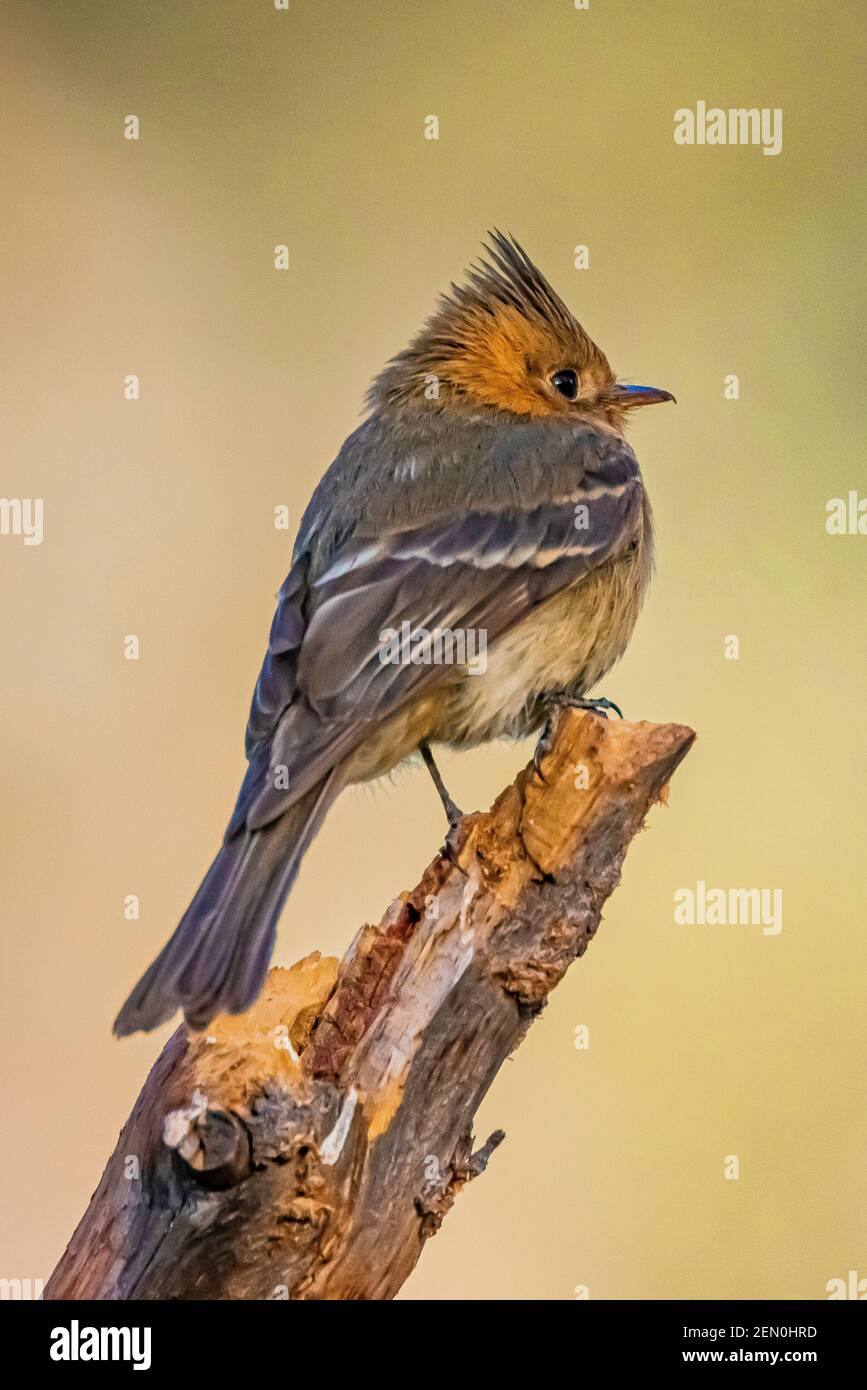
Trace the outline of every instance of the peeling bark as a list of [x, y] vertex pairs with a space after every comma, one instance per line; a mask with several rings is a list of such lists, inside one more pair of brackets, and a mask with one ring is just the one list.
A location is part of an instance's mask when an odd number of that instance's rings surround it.
[[[473, 1153], [472, 1118], [501, 1065], [518, 1044], [572, 960], [583, 954], [598, 927], [602, 906], [618, 882], [626, 849], [695, 737], [685, 726], [625, 723], [571, 710], [564, 712], [539, 772], [530, 764], [487, 813], [464, 817], [448, 853], [434, 859], [414, 891], [402, 894], [377, 926], [364, 925], [341, 962], [312, 955], [290, 969], [272, 968], [260, 999], [245, 1015], [218, 1017], [203, 1035], [177, 1029], [149, 1075], [92, 1200], [44, 1292], [45, 1299], [385, 1299], [394, 1297], [465, 1184], [481, 1173], [504, 1134], [499, 1130]], [[576, 787], [576, 767], [586, 768], [586, 789]]]

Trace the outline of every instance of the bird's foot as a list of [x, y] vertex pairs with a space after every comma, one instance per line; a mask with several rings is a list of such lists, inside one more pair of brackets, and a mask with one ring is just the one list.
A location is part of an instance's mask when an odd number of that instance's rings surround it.
[[465, 875], [466, 872], [460, 862], [460, 853], [465, 837], [461, 829], [461, 824], [459, 820], [450, 825], [441, 850], [441, 856], [449, 861]]
[[581, 709], [596, 713], [608, 719], [608, 710], [614, 711], [621, 720], [624, 716], [621, 709], [617, 704], [603, 697], [589, 699], [573, 697], [568, 697], [554, 702], [561, 707]]
[[587, 710], [607, 719], [609, 710], [614, 711], [619, 718], [623, 718], [622, 711], [618, 705], [604, 697], [587, 698], [564, 695], [555, 695], [547, 702], [548, 710], [543, 728], [538, 740], [534, 754], [534, 765], [537, 775], [541, 776], [541, 761], [550, 753], [557, 713], [564, 708]]

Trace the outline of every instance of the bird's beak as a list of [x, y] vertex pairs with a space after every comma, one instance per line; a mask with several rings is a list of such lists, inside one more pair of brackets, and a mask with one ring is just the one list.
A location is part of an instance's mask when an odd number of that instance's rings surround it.
[[675, 397], [670, 393], [659, 388], [641, 385], [634, 385], [616, 384], [613, 389], [614, 402], [622, 409], [628, 409], [649, 404], [665, 402], [675, 402]]

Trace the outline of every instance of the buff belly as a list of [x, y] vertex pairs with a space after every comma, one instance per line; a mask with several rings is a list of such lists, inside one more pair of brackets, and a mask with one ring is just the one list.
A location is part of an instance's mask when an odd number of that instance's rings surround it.
[[634, 629], [653, 564], [648, 514], [642, 535], [631, 552], [611, 561], [538, 608], [519, 625], [488, 648], [486, 672], [475, 676], [464, 676], [441, 711], [429, 738], [465, 748], [501, 736], [523, 737], [531, 733], [544, 722], [546, 698], [563, 691], [579, 697], [596, 685], [623, 653]]

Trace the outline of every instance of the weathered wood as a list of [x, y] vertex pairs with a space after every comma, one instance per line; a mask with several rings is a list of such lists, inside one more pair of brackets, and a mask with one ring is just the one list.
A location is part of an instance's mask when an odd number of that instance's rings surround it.
[[289, 970], [272, 969], [260, 1000], [245, 1016], [217, 1018], [205, 1035], [176, 1030], [146, 1081], [91, 1203], [45, 1290], [44, 1298], [140, 1299], [241, 1298], [384, 1299], [394, 1297], [464, 1184], [481, 1172], [503, 1135], [499, 1131], [473, 1154], [472, 1120], [499, 1067], [518, 1044], [572, 960], [583, 954], [598, 925], [603, 904], [618, 882], [625, 850], [695, 737], [685, 726], [631, 724], [567, 710], [538, 773], [530, 763], [487, 813], [465, 817], [449, 850], [432, 861], [417, 888], [397, 899], [378, 926], [363, 926], [342, 962], [311, 956]]

